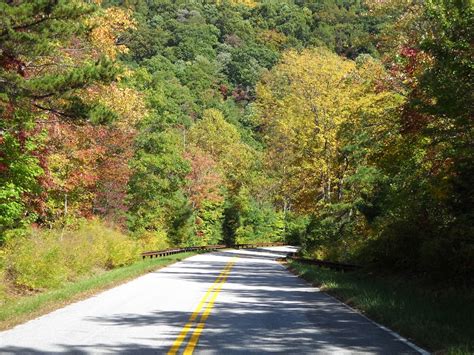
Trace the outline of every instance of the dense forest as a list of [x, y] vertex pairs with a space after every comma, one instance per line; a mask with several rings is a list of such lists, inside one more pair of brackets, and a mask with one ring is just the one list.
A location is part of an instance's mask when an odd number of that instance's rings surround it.
[[305, 256], [348, 262], [405, 273], [423, 273], [437, 279], [468, 280], [474, 273], [474, 135], [472, 95], [473, 6], [469, 0], [246, 0], [127, 0], [84, 1], [80, 0], [1, 0], [0, 13], [0, 276], [9, 284], [40, 290], [94, 271], [97, 267], [108, 268], [133, 262], [140, 251], [177, 246], [283, 241], [301, 245]]

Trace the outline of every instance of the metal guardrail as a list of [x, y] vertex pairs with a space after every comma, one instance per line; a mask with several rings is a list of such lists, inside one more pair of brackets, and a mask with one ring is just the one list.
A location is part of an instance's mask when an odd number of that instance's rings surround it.
[[[157, 258], [180, 253], [196, 251], [213, 251], [226, 248], [243, 249], [247, 249], [263, 247], [289, 245], [286, 243], [277, 242], [273, 243], [260, 243], [238, 244], [229, 246], [221, 244], [217, 245], [198, 246], [194, 247], [176, 248], [154, 251], [143, 252], [141, 255], [143, 259], [150, 258]], [[287, 260], [292, 260], [300, 263], [319, 266], [341, 271], [351, 271], [360, 269], [360, 266], [351, 264], [339, 263], [313, 259], [307, 259], [299, 257], [294, 253], [288, 253], [286, 257]]]
[[196, 251], [211, 251], [219, 249], [222, 249], [228, 247], [225, 245], [209, 245], [207, 246], [188, 247], [182, 248], [178, 248], [168, 249], [156, 251], [151, 251], [143, 252], [141, 255], [144, 260], [147, 257], [153, 258], [162, 257], [179, 253], [189, 252]]
[[286, 258], [288, 260], [292, 260], [304, 264], [314, 265], [322, 267], [326, 267], [334, 270], [343, 271], [353, 271], [361, 268], [361, 266], [357, 265], [343, 263], [339, 263], [320, 260], [314, 259], [307, 259], [295, 256], [295, 253], [289, 253]]
[[243, 244], [236, 244], [230, 247], [237, 249], [245, 249], [262, 247], [277, 246], [281, 246], [288, 245], [287, 243], [277, 242], [273, 243], [263, 243]]
[[156, 251], [149, 251], [141, 253], [142, 259], [146, 259], [147, 257], [154, 258], [162, 257], [175, 254], [187, 252], [198, 251], [212, 251], [226, 248], [245, 249], [261, 247], [276, 246], [282, 246], [287, 244], [278, 242], [279, 243], [263, 243], [241, 244], [236, 244], [231, 246], [223, 245], [214, 245], [202, 246], [179, 248], [175, 248]]

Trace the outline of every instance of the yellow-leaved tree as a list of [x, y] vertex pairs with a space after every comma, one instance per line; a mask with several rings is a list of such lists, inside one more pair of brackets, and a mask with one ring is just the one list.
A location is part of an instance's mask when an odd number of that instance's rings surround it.
[[314, 251], [317, 257], [335, 260], [344, 260], [361, 248], [370, 236], [368, 221], [373, 197], [384, 178], [384, 162], [391, 161], [399, 146], [400, 136], [398, 127], [399, 109], [403, 102], [403, 95], [399, 94], [389, 75], [385, 71], [381, 63], [367, 55], [361, 56], [355, 61], [342, 58], [324, 49], [306, 49], [300, 52], [290, 51], [284, 54], [280, 63], [264, 76], [257, 87], [256, 118], [262, 129], [267, 147], [266, 160], [274, 182], [274, 197], [284, 211], [293, 210], [311, 214], [312, 220], [304, 242], [308, 250]]
[[235, 126], [227, 122], [224, 118], [222, 112], [216, 109], [206, 109], [203, 114], [203, 118], [192, 127], [189, 133], [189, 141], [210, 155], [218, 164], [220, 170], [226, 178], [228, 187], [231, 189], [239, 188], [247, 180], [246, 176], [252, 165], [254, 153], [250, 147], [242, 142], [240, 134]]
[[132, 11], [116, 7], [111, 7], [95, 14], [88, 20], [88, 24], [92, 27], [90, 34], [90, 38], [91, 42], [100, 54], [104, 54], [111, 59], [115, 59], [118, 54], [128, 52], [128, 48], [124, 44], [120, 43], [120, 36], [126, 31], [130, 29], [136, 29], [136, 23], [132, 16]]
[[256, 7], [258, 5], [258, 1], [250, 0], [230, 0], [226, 1], [218, 0], [215, 2], [219, 5], [223, 5], [227, 3], [235, 6], [239, 6], [241, 5], [246, 6], [252, 8]]
[[[277, 183], [274, 191], [278, 191], [276, 198], [285, 210], [289, 208], [307, 212], [314, 212], [327, 204], [342, 201], [347, 177], [355, 172], [362, 158], [354, 159], [354, 148], [347, 147], [357, 147], [359, 134], [362, 130], [368, 135], [366, 139], [383, 140], [392, 128], [394, 120], [394, 112], [401, 102], [400, 96], [382, 85], [387, 81], [383, 66], [368, 56], [360, 58], [357, 63], [339, 56], [325, 49], [317, 48], [299, 52], [292, 50], [285, 53], [280, 63], [264, 76], [257, 87], [256, 116], [264, 132], [264, 138], [268, 146], [267, 161]], [[364, 164], [370, 159], [370, 154], [363, 153]]]
[[337, 153], [339, 147], [337, 137], [339, 127], [349, 118], [352, 99], [347, 79], [355, 69], [355, 63], [344, 59], [324, 49], [308, 49], [299, 53], [293, 50], [285, 53], [280, 63], [260, 81], [257, 87], [257, 108], [260, 122], [263, 126], [268, 147], [268, 161], [279, 182], [280, 199], [285, 206], [291, 205], [302, 210], [312, 209], [316, 201], [329, 200], [334, 186], [337, 182]]

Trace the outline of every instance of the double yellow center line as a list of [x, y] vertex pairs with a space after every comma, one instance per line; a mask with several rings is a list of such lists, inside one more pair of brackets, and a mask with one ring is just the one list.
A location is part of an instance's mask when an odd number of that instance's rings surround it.
[[[208, 290], [199, 303], [173, 344], [167, 354], [172, 355], [177, 354], [182, 344], [185, 340], [190, 330], [194, 328], [194, 331], [191, 336], [183, 353], [187, 355], [192, 354], [202, 332], [204, 328], [205, 323], [211, 312], [215, 301], [232, 268], [236, 261], [237, 257], [233, 257], [228, 263]], [[198, 322], [197, 320], [200, 314], [201, 315]]]

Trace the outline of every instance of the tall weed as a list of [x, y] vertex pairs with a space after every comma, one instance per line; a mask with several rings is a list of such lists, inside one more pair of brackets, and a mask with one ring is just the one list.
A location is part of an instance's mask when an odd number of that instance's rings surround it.
[[7, 241], [4, 251], [5, 267], [9, 280], [17, 286], [33, 290], [40, 290], [56, 288], [68, 281], [73, 281], [82, 276], [89, 275], [105, 270], [130, 264], [138, 260], [140, 249], [139, 244], [117, 230], [106, 226], [98, 220], [93, 220], [80, 223], [74, 228], [67, 230], [45, 230], [31, 229], [24, 235]]

